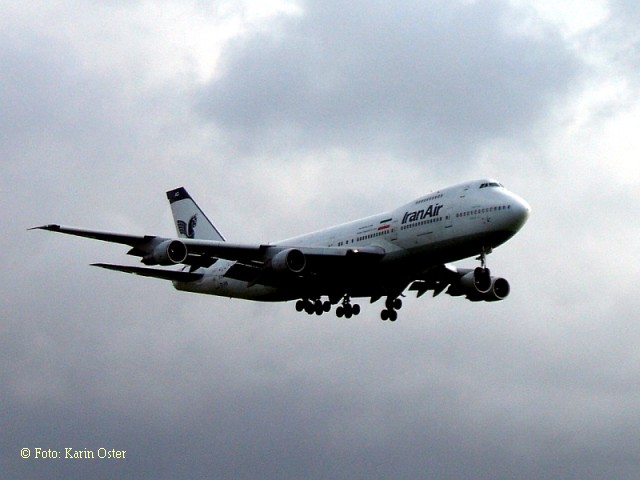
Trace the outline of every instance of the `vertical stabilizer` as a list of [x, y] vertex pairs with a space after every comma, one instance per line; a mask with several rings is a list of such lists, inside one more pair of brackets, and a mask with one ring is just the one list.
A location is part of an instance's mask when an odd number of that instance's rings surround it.
[[179, 238], [191, 238], [204, 240], [225, 241], [224, 237], [220, 233], [183, 187], [181, 187], [167, 192], [167, 197], [170, 203]]

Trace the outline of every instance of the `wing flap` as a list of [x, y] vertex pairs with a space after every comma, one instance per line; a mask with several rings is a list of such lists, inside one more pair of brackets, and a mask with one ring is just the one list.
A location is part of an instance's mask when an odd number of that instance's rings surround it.
[[[430, 290], [433, 290], [433, 296], [435, 297], [441, 293], [456, 280], [459, 278], [461, 269], [450, 265], [441, 265], [436, 267], [435, 267], [411, 283], [409, 290], [412, 291], [416, 291], [416, 296], [420, 297]], [[466, 273], [467, 269], [463, 271]]]
[[225, 277], [250, 283], [254, 282], [260, 275], [262, 270], [261, 268], [249, 266], [241, 263], [235, 263], [226, 271], [224, 275]]

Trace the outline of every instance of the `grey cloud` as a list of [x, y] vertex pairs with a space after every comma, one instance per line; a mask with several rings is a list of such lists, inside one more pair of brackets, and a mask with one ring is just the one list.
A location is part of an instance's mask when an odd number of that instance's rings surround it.
[[204, 88], [198, 100], [200, 110], [230, 137], [239, 149], [290, 142], [303, 149], [325, 149], [329, 147], [344, 147], [357, 150], [410, 154], [412, 158], [422, 158], [430, 153], [465, 154], [488, 139], [520, 135], [534, 125], [553, 103], [576, 86], [582, 67], [555, 32], [546, 29], [544, 38], [516, 34], [507, 27], [512, 8], [503, 2], [437, 2], [405, 3], [400, 8], [381, 2], [305, 2], [303, 16], [285, 20], [272, 30], [235, 41], [223, 54], [221, 75]]
[[[611, 76], [618, 81], [624, 80], [628, 86], [633, 89], [632, 95], [637, 99], [640, 86], [638, 81], [637, 72], [640, 65], [640, 38], [638, 34], [638, 27], [640, 23], [640, 15], [636, 3], [628, 0], [612, 0], [607, 3], [608, 15], [598, 24], [580, 36], [579, 40], [584, 43], [584, 48], [597, 59], [596, 63], [602, 76]], [[625, 98], [610, 107], [609, 111], [602, 112], [604, 115], [616, 113], [621, 110], [629, 107], [629, 99]]]
[[[403, 477], [502, 478], [538, 478], [565, 474], [570, 467], [572, 478], [633, 477], [634, 453], [627, 447], [637, 443], [637, 431], [600, 417], [607, 412], [592, 408], [599, 400], [587, 392], [573, 393], [560, 385], [551, 389], [529, 372], [532, 352], [516, 329], [509, 329], [512, 312], [488, 324], [486, 317], [474, 321], [470, 306], [452, 307], [429, 303], [432, 321], [420, 322], [420, 309], [408, 308], [402, 330], [371, 321], [343, 325], [289, 316], [281, 321], [266, 312], [244, 320], [233, 313], [211, 317], [197, 336], [193, 316], [180, 317], [186, 335], [166, 336], [165, 361], [148, 347], [172, 330], [160, 325], [161, 334], [154, 333], [154, 320], [135, 308], [129, 320], [130, 328], [137, 323], [146, 330], [121, 358], [112, 357], [102, 373], [94, 370], [106, 352], [68, 353], [71, 358], [53, 357], [69, 376], [69, 366], [94, 377], [89, 383], [104, 383], [104, 395], [91, 395], [82, 387], [69, 402], [36, 399], [5, 405], [11, 417], [5, 439], [11, 473], [80, 478], [83, 474], [102, 479], [119, 473], [146, 478], [211, 475], [221, 478], [252, 478]], [[53, 445], [95, 442], [128, 448], [130, 457], [127, 465], [73, 464], [19, 464], [12, 451], [18, 442], [33, 444], [34, 440]], [[107, 367], [120, 374], [129, 387], [106, 374]], [[97, 339], [81, 336], [78, 340], [93, 346]], [[135, 295], [146, 288], [141, 285], [128, 294]], [[193, 312], [203, 316], [210, 308]], [[115, 336], [104, 332], [108, 343]], [[126, 328], [124, 320], [113, 327]], [[138, 367], [146, 374], [134, 375]]]
[[[171, 90], [175, 85], [151, 88], [142, 81], [134, 81], [124, 76], [122, 69], [105, 70], [84, 62], [78, 52], [79, 48], [72, 38], [56, 37], [37, 31], [24, 30], [18, 34], [0, 33], [0, 82], [3, 86], [0, 95], [2, 142], [2, 175], [0, 188], [19, 205], [22, 215], [12, 221], [26, 228], [43, 221], [45, 213], [63, 223], [84, 222], [87, 226], [101, 224], [106, 227], [105, 217], [121, 216], [129, 210], [147, 211], [153, 204], [164, 207], [164, 190], [175, 187], [182, 171], [180, 161], [188, 157], [192, 139], [182, 145], [184, 135], [181, 106], [188, 100], [177, 94], [168, 97], [164, 88]], [[147, 199], [132, 205], [132, 198], [125, 193], [128, 186], [143, 190], [153, 184]], [[69, 203], [75, 205], [74, 219], [65, 217]], [[159, 141], [171, 139], [175, 142], [171, 148]], [[101, 203], [105, 208], [98, 213], [93, 206]], [[26, 177], [29, 188], [21, 188]], [[5, 210], [2, 215], [16, 215]]]

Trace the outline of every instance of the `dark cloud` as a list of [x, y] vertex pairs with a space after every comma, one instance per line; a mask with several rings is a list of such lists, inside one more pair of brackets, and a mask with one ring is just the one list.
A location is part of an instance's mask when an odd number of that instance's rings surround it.
[[[137, 313], [112, 327], [133, 333], [136, 322], [141, 331], [123, 348], [94, 348], [122, 337], [104, 331], [101, 336], [80, 335], [63, 320], [57, 321], [67, 332], [52, 338], [68, 337], [67, 353], [52, 356], [51, 379], [41, 382], [58, 385], [61, 374], [76, 381], [67, 398], [36, 397], [6, 403], [7, 421], [4, 438], [9, 469], [29, 478], [44, 476], [105, 478], [114, 474], [160, 478], [214, 474], [217, 478], [298, 477], [319, 478], [335, 476], [386, 478], [390, 476], [422, 477], [425, 472], [437, 477], [468, 478], [567, 476], [574, 478], [632, 478], [637, 459], [631, 447], [638, 439], [636, 430], [607, 417], [606, 408], [624, 409], [627, 401], [617, 393], [568, 388], [564, 380], [573, 385], [573, 372], [551, 386], [536, 376], [565, 369], [562, 355], [530, 372], [532, 357], [544, 362], [549, 353], [528, 345], [534, 336], [518, 339], [519, 330], [509, 330], [510, 314], [496, 316], [490, 326], [479, 311], [444, 300], [444, 307], [429, 303], [432, 320], [421, 321], [418, 309], [407, 311], [402, 330], [374, 321], [345, 324], [296, 318], [274, 319], [271, 310], [243, 320], [230, 311], [200, 324], [182, 315], [179, 320], [185, 333], [174, 335], [170, 315], [162, 316], [162, 326]], [[110, 445], [129, 450], [127, 465], [19, 463], [15, 444]], [[92, 329], [107, 320], [95, 314]], [[265, 330], [259, 322], [271, 322]], [[154, 348], [164, 338], [163, 348]]]
[[266, 145], [291, 143], [304, 150], [341, 147], [368, 152], [386, 151], [422, 159], [434, 153], [465, 154], [487, 140], [520, 135], [531, 127], [560, 96], [576, 86], [581, 69], [580, 64], [553, 30], [546, 28], [543, 36], [531, 36], [517, 32], [508, 23], [518, 12], [504, 2], [408, 2], [399, 7], [383, 2], [305, 2], [302, 16], [285, 19], [275, 28], [233, 41], [223, 53], [221, 74], [203, 89], [198, 101], [201, 111], [228, 135], [238, 149], [261, 149]]

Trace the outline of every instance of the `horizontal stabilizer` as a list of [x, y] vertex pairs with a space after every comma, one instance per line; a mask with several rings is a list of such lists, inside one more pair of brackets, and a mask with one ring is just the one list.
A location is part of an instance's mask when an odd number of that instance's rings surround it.
[[141, 267], [128, 266], [100, 263], [95, 263], [91, 265], [111, 270], [123, 272], [143, 276], [163, 279], [172, 281], [189, 282], [197, 281], [203, 277], [203, 274], [197, 273], [178, 271], [157, 269]]

